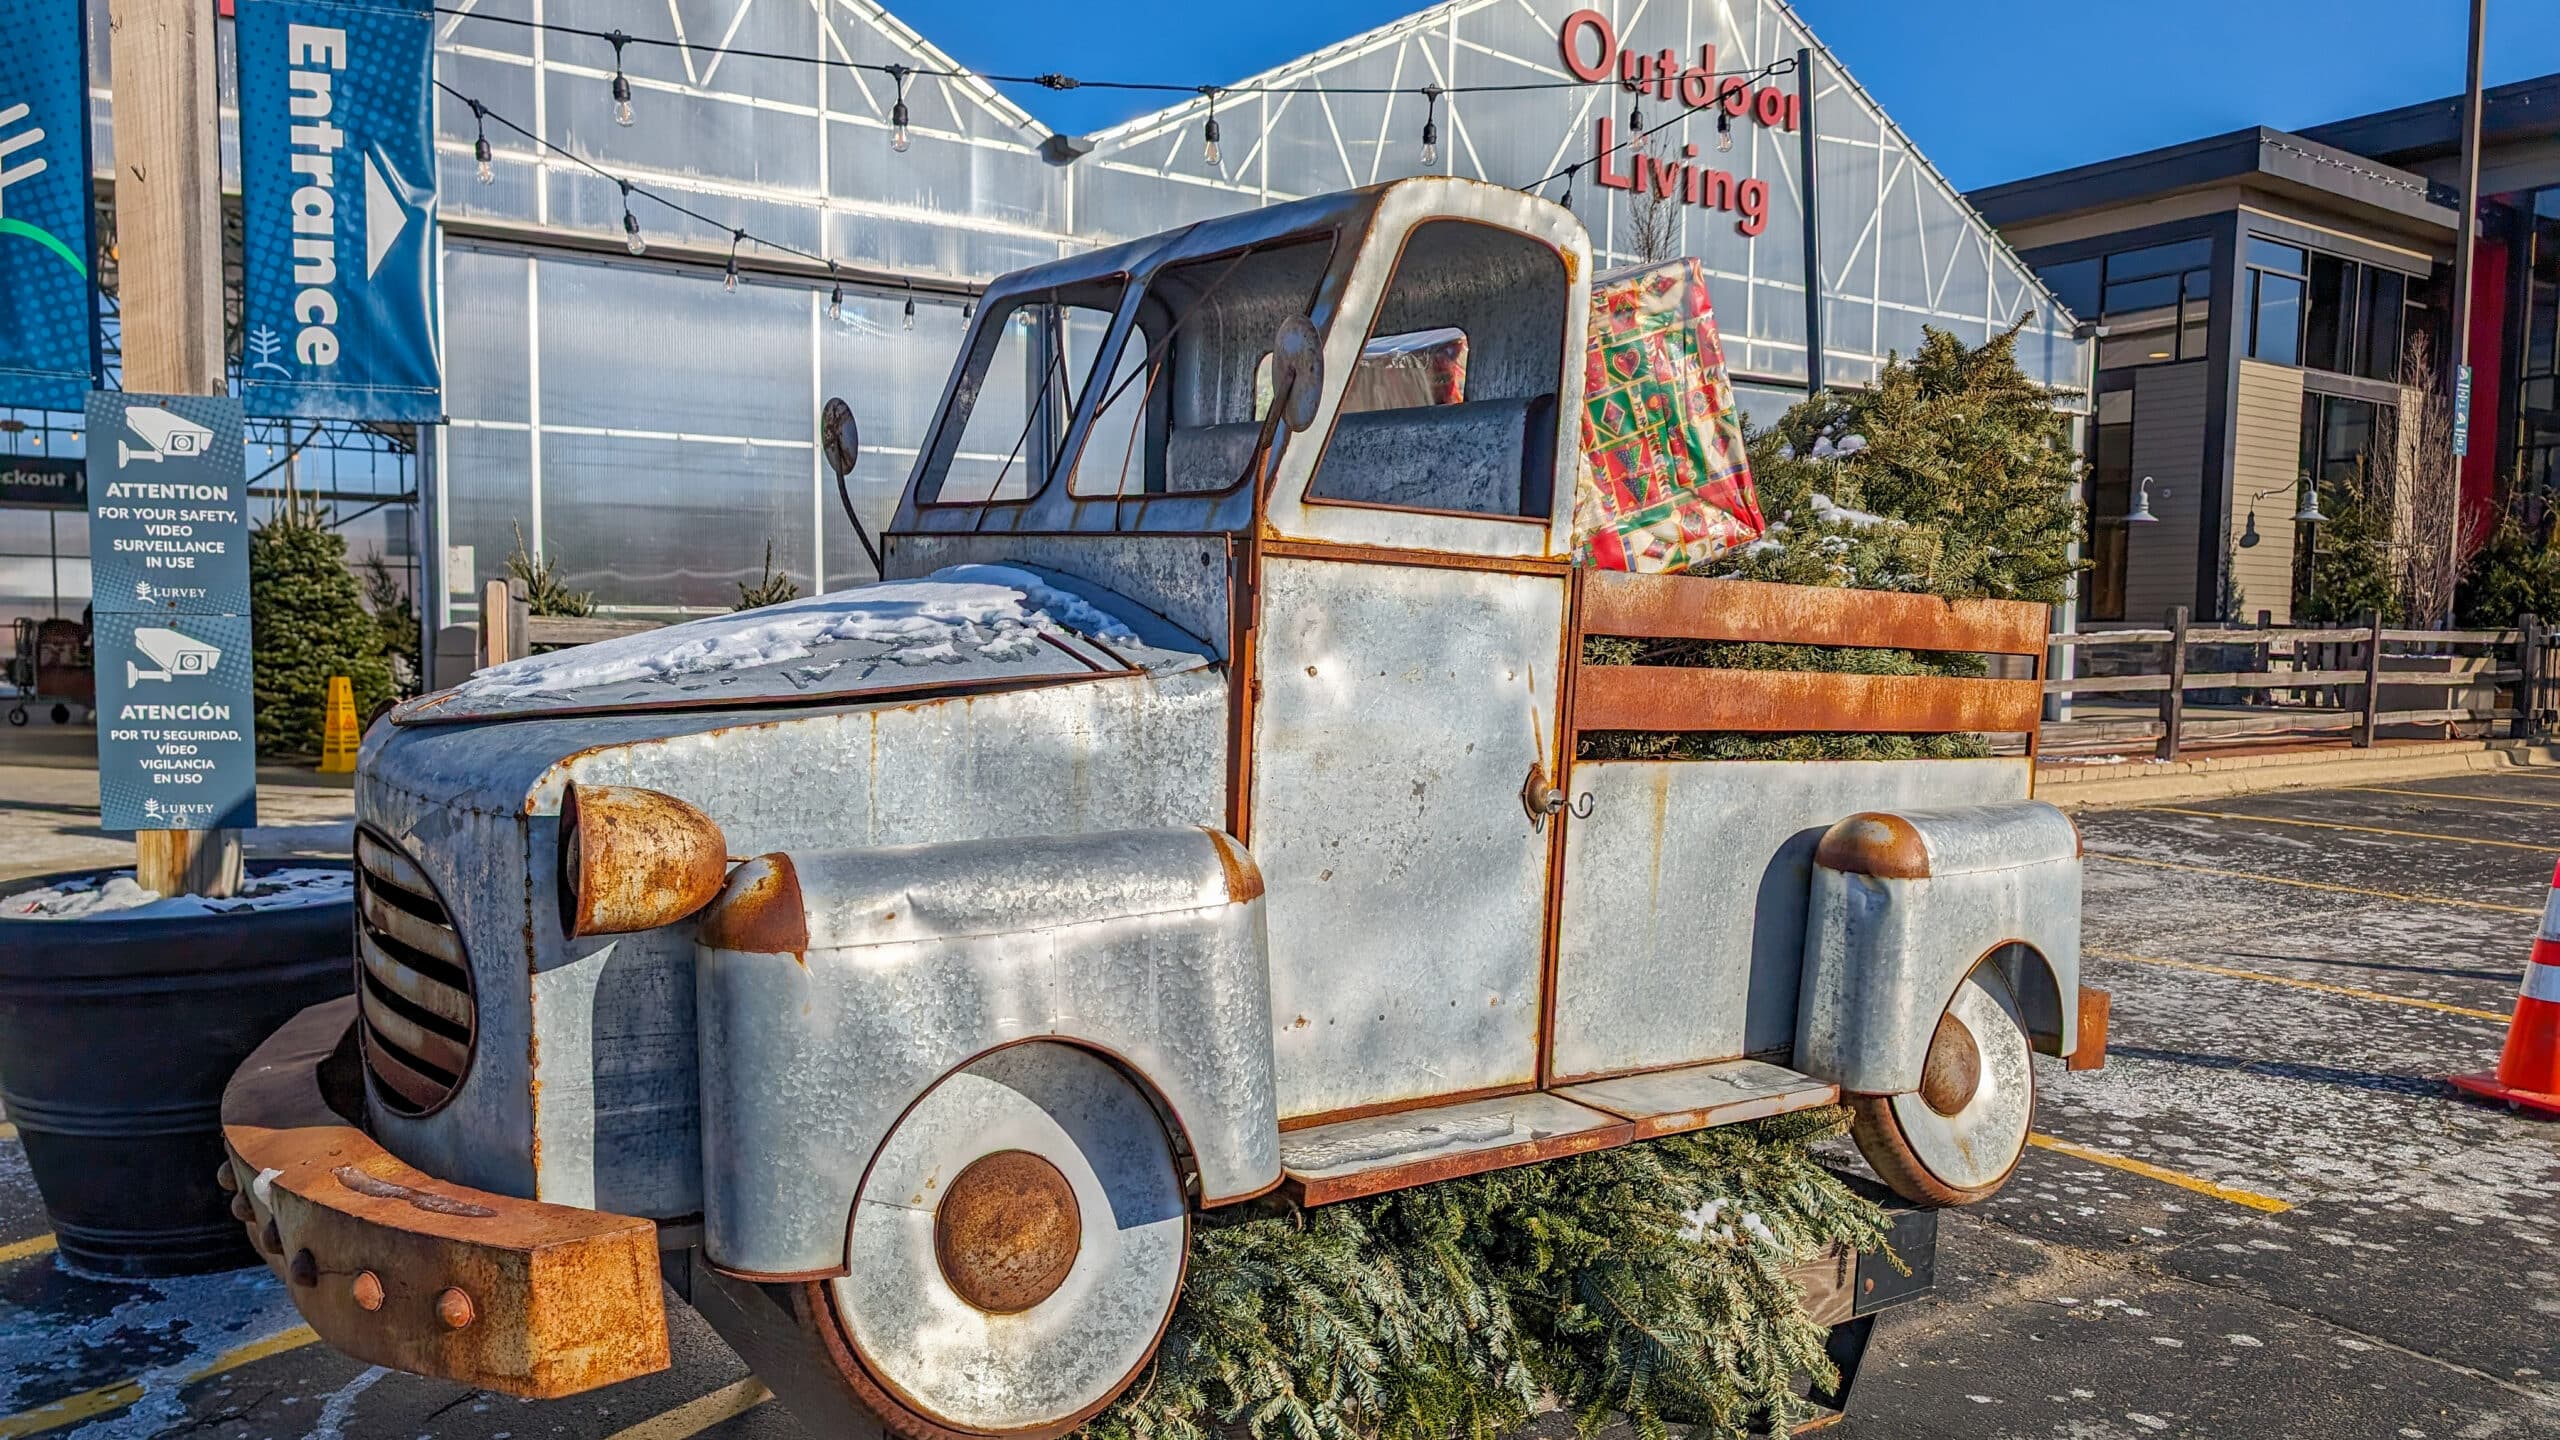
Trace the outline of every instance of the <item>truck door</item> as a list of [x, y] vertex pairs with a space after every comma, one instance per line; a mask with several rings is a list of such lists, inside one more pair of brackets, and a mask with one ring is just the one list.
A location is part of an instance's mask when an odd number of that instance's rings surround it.
[[1257, 603], [1245, 835], [1265, 874], [1281, 1116], [1297, 1121], [1537, 1083], [1544, 1007], [1551, 830], [1523, 804], [1523, 782], [1560, 783], [1559, 678], [1566, 635], [1570, 490], [1566, 417], [1578, 402], [1585, 294], [1580, 231], [1548, 236], [1498, 221], [1388, 215], [1384, 204], [1326, 350], [1327, 409], [1280, 469], [1255, 559]]

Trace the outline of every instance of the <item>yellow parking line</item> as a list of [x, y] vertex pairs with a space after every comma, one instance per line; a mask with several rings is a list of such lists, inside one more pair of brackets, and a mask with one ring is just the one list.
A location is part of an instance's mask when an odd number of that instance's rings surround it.
[[37, 1255], [52, 1252], [56, 1247], [56, 1238], [51, 1232], [0, 1246], [0, 1265], [10, 1264]]
[[614, 1433], [606, 1440], [687, 1440], [706, 1429], [742, 1414], [774, 1398], [771, 1391], [760, 1381], [750, 1376]]
[[0, 1141], [15, 1141], [18, 1137], [18, 1129], [14, 1123], [0, 1122]]
[[2454, 792], [2440, 792], [2428, 790], [2410, 790], [2381, 787], [2338, 787], [2362, 793], [2458, 800], [2495, 805], [2560, 808], [2560, 801], [2473, 795]]
[[2088, 1162], [2120, 1169], [2140, 1176], [2265, 1213], [2282, 1213], [2293, 1209], [2290, 1203], [2278, 1198], [2214, 1182], [2129, 1157], [2096, 1150], [2038, 1132], [2029, 1135], [2029, 1144]]
[[2183, 959], [2094, 950], [2085, 952], [2094, 958], [2171, 967], [2342, 996], [2430, 1010], [2504, 1024], [2512, 1019], [2511, 1013], [2482, 1010], [2428, 999], [2396, 995], [2362, 988], [2301, 979]]
[[2529, 851], [2546, 854], [2560, 852], [2560, 845], [2490, 840], [2428, 832], [2417, 832], [2336, 822], [2160, 806], [2142, 807], [2152, 813], [2166, 813], [2224, 820], [2245, 821], [2371, 834], [2395, 838], [2426, 840]]
[[[144, 1394], [143, 1382], [136, 1378], [81, 1393], [0, 1420], [0, 1440], [17, 1440], [118, 1410], [135, 1403]], [[297, 1326], [222, 1354], [203, 1368], [188, 1375], [183, 1383], [191, 1384], [315, 1342], [319, 1337], [307, 1326]]]
[[2228, 869], [2136, 857], [2090, 849], [2087, 856], [2113, 862], [2223, 878], [2247, 880], [2334, 893], [2350, 894], [2410, 903], [2421, 903], [2537, 917], [2544, 913], [2538, 908], [2374, 889]]

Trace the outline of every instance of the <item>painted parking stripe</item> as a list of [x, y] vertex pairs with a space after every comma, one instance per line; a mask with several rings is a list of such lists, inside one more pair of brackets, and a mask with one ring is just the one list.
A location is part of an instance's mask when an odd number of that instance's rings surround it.
[[2259, 882], [2332, 893], [2349, 894], [2408, 903], [2418, 903], [2539, 917], [2545, 913], [2541, 908], [2384, 890], [2138, 857], [2091, 849], [2086, 856], [2112, 862], [2224, 878]]
[[2361, 793], [2466, 801], [2499, 806], [2550, 808], [2560, 808], [2560, 800], [2542, 800], [2468, 794], [2427, 790], [2407, 790], [2382, 787], [2339, 787]]
[[2505, 1025], [2512, 1018], [2508, 1012], [2483, 1010], [2444, 1002], [2273, 974], [2182, 959], [2097, 950], [2085, 952], [2093, 958], [2175, 968], [2364, 1000], [2429, 1010]]
[[688, 1440], [702, 1431], [743, 1414], [774, 1398], [771, 1391], [760, 1381], [750, 1376], [614, 1433], [606, 1440]]
[[2029, 1144], [2077, 1159], [2123, 1171], [2264, 1213], [2282, 1213], [2292, 1210], [2292, 1204], [2276, 1197], [2222, 1184], [2129, 1157], [2087, 1147], [2036, 1131], [2028, 1136]]
[[2379, 835], [2385, 837], [2454, 843], [2474, 846], [2521, 850], [2545, 854], [2560, 852], [2560, 845], [2483, 839], [2430, 832], [2420, 832], [2336, 822], [2162, 806], [2142, 807], [2148, 813], [2163, 813], [2221, 820], [2253, 822]]
[[50, 1233], [46, 1233], [0, 1246], [0, 1265], [11, 1264], [21, 1260], [52, 1252], [56, 1247], [56, 1237]]
[[[129, 1406], [144, 1396], [144, 1384], [138, 1378], [80, 1393], [0, 1420], [0, 1440], [15, 1440], [83, 1421]], [[188, 1375], [183, 1383], [190, 1384], [317, 1342], [318, 1336], [307, 1326], [298, 1326], [221, 1354], [206, 1366]]]

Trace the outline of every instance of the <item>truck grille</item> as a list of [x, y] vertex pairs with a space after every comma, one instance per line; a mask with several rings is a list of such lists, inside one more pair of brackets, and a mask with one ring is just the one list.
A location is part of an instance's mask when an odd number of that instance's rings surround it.
[[396, 1113], [420, 1116], [448, 1100], [469, 1068], [476, 1030], [476, 1006], [467, 957], [460, 936], [427, 876], [399, 850], [361, 830], [356, 837], [358, 907], [358, 991], [365, 1062], [381, 1102]]

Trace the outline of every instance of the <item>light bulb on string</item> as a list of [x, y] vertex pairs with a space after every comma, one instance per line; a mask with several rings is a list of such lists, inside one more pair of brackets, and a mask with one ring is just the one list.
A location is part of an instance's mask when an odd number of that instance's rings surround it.
[[608, 36], [614, 51], [614, 73], [611, 81], [610, 92], [615, 105], [615, 118], [618, 125], [628, 127], [633, 124], [632, 89], [623, 68], [623, 52], [629, 38], [617, 29]]
[[1420, 162], [1426, 166], [1436, 165], [1438, 159], [1438, 139], [1436, 123], [1436, 101], [1443, 92], [1435, 83], [1424, 87], [1423, 93], [1426, 99], [1426, 116], [1421, 135]]
[[1645, 129], [1640, 100], [1631, 105], [1628, 117], [1629, 132], [1633, 136], [1641, 136]]
[[905, 153], [910, 147], [910, 113], [906, 98], [906, 89], [911, 70], [903, 64], [894, 64], [886, 68], [896, 84], [896, 93], [892, 109], [892, 121], [890, 133], [890, 145], [894, 152]]
[[635, 257], [644, 255], [647, 247], [638, 223], [630, 207], [631, 185], [623, 180], [620, 184], [623, 200], [622, 226], [625, 234], [625, 245], [629, 253]]
[[828, 264], [831, 281], [831, 287], [826, 309], [827, 318], [831, 321], [840, 323], [843, 318], [843, 290], [837, 275], [836, 261], [830, 260]]
[[966, 322], [974, 319], [976, 308], [974, 298], [964, 301], [961, 318]]
[[1202, 159], [1204, 166], [1213, 172], [1220, 171], [1221, 165], [1219, 142], [1220, 132], [1215, 110], [1218, 92], [1215, 87], [1202, 87], [1201, 92], [1207, 99], [1208, 109], [1204, 124]]
[[1728, 153], [1733, 149], [1732, 118], [1731, 113], [1720, 108], [1717, 123], [1718, 134], [1717, 149], [1720, 153]]
[[732, 246], [730, 250], [723, 282], [724, 290], [733, 294], [738, 288], [740, 279], [737, 255], [738, 247], [745, 237], [744, 229], [732, 229]]
[[475, 99], [468, 102], [475, 119], [476, 137], [474, 147], [477, 181], [484, 185], [493, 183], [493, 151], [485, 130], [486, 111], [482, 103]]
[[916, 328], [916, 306], [911, 282], [908, 286], [902, 314], [902, 329], [911, 332]]

